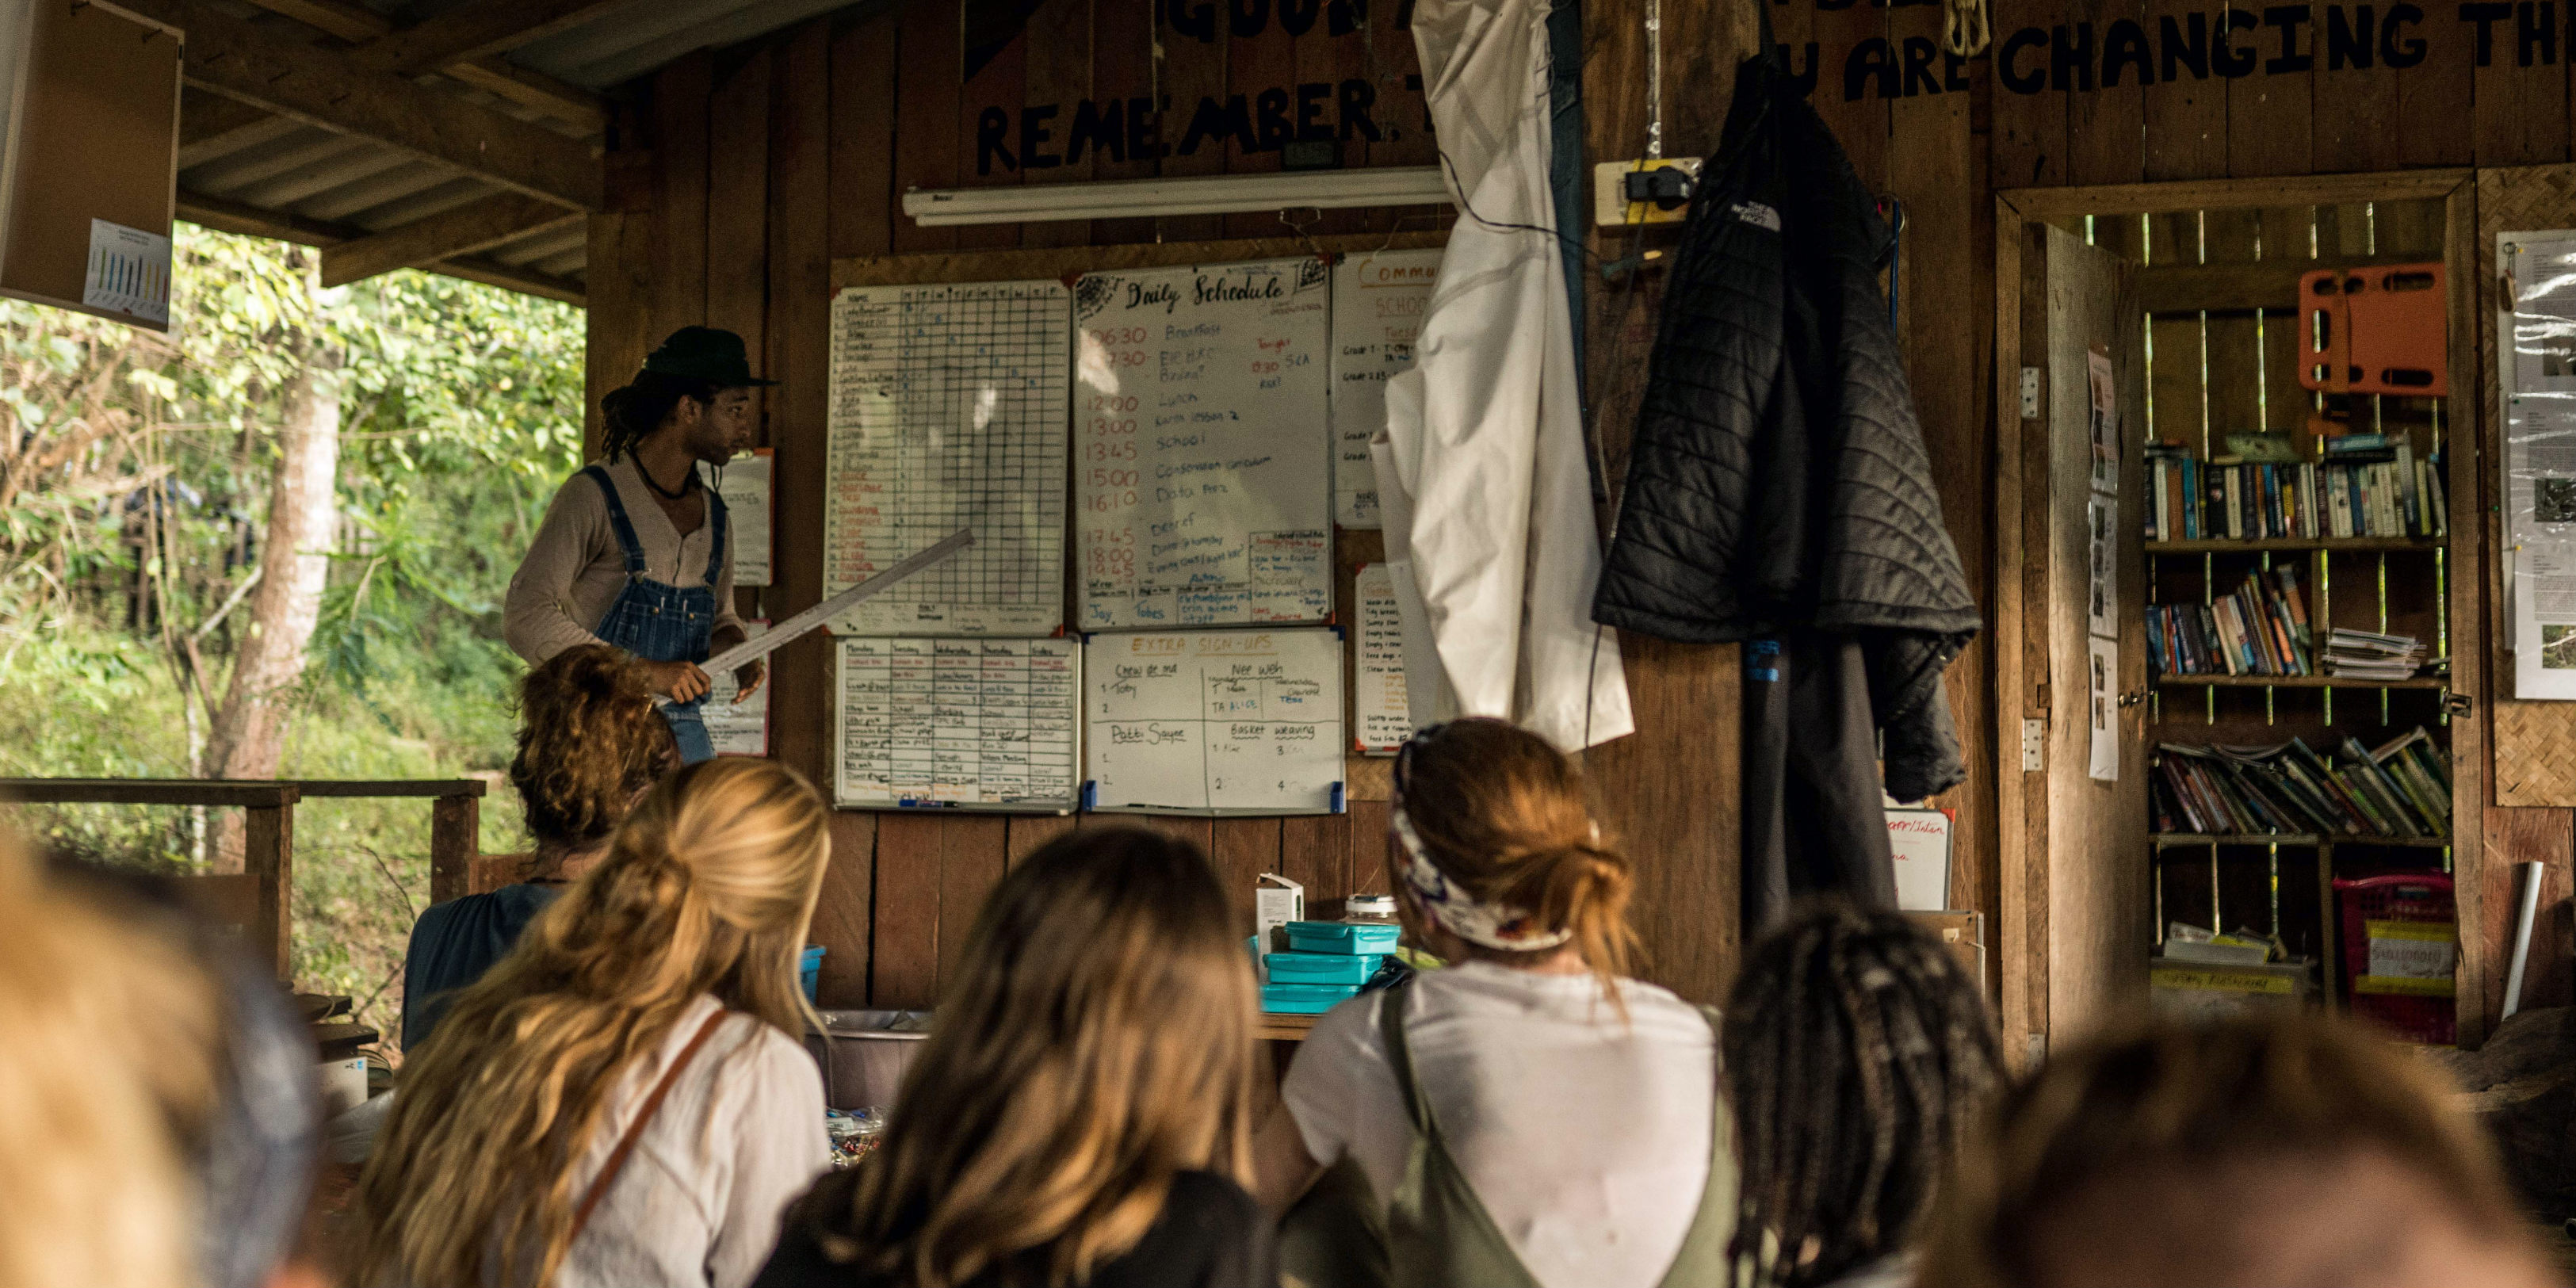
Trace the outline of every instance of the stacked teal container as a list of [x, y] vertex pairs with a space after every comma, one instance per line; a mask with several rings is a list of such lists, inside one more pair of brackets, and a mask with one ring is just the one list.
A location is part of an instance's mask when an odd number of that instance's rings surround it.
[[1283, 926], [1292, 951], [1268, 953], [1264, 958], [1268, 981], [1262, 988], [1262, 1009], [1268, 1013], [1318, 1014], [1356, 995], [1376, 973], [1396, 946], [1400, 931], [1395, 925], [1299, 921]]

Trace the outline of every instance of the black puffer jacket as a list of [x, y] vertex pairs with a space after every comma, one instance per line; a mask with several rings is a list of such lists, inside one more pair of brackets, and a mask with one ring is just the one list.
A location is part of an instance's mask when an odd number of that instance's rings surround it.
[[1933, 487], [1909, 386], [1877, 276], [1894, 240], [1828, 127], [1772, 63], [1754, 58], [1740, 67], [1720, 156], [1696, 198], [1668, 285], [1619, 516], [1593, 608], [1597, 622], [1687, 643], [1744, 640], [1809, 627], [1860, 638], [1872, 705], [1884, 738], [1886, 790], [1907, 801], [1950, 787], [1965, 777], [1954, 721], [1940, 688], [1940, 673], [1981, 626]]

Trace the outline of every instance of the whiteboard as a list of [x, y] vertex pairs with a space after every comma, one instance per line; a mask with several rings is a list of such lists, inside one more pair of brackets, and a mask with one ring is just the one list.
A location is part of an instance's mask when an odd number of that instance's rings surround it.
[[1070, 639], [844, 637], [838, 640], [835, 803], [857, 808], [930, 807], [1066, 812], [1075, 805], [1079, 777], [1078, 702], [1079, 648]]
[[[734, 671], [720, 671], [709, 674], [710, 687], [701, 707], [701, 718], [717, 755], [765, 756], [769, 754], [769, 714], [774, 670], [764, 674], [762, 685], [746, 700], [737, 702], [738, 686]], [[747, 638], [756, 638], [766, 633], [770, 624], [767, 620], [745, 620]]]
[[726, 507], [731, 542], [733, 580], [736, 587], [764, 587], [772, 584], [773, 478], [774, 450], [762, 447], [734, 457], [720, 468], [698, 461], [697, 469], [704, 485], [718, 492]]
[[1906, 911], [1942, 911], [1948, 907], [1950, 854], [1954, 821], [1945, 810], [1888, 807], [1885, 811], [1894, 866], [1899, 908]]
[[1386, 381], [1413, 364], [1413, 350], [1444, 252], [1439, 249], [1382, 251], [1350, 256], [1334, 267], [1331, 349], [1330, 419], [1336, 443], [1333, 467], [1336, 521], [1343, 527], [1377, 529], [1381, 524], [1369, 442], [1386, 425]]
[[1097, 634], [1085, 641], [1085, 719], [1089, 752], [1084, 807], [1105, 811], [1193, 813], [1340, 813], [1343, 803], [1342, 641], [1338, 631], [1329, 629]]
[[854, 608], [832, 626], [844, 634], [1045, 636], [1062, 629], [1064, 529], [1071, 360], [1070, 293], [1059, 281], [846, 288], [833, 302], [824, 589], [828, 597], [964, 527], [976, 536], [973, 548]]
[[1403, 629], [1391, 568], [1385, 563], [1370, 563], [1357, 570], [1354, 586], [1358, 641], [1354, 659], [1353, 711], [1356, 749], [1367, 755], [1394, 756], [1414, 729], [1406, 685]]
[[1085, 275], [1074, 287], [1078, 356], [1073, 408], [1080, 620], [1083, 629], [1323, 621], [1330, 616], [1333, 584], [1328, 396], [1329, 277], [1319, 259], [1295, 259]]

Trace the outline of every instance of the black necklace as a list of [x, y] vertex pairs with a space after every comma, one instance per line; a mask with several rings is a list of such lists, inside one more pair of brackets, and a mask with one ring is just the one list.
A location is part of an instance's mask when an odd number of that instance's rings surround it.
[[675, 501], [684, 499], [701, 485], [693, 460], [685, 475], [683, 483], [674, 490], [664, 490], [638, 456], [636, 460], [637, 471], [653, 492], [666, 499]]

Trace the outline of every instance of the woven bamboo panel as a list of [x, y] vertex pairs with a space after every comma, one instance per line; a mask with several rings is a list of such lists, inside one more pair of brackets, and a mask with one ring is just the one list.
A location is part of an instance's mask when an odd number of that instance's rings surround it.
[[[2490, 672], [2495, 698], [2491, 704], [2494, 803], [2499, 806], [2576, 806], [2576, 702], [2526, 702], [2505, 697], [2513, 688], [2509, 624], [2501, 620], [2500, 560], [2490, 560], [2487, 607]], [[2478, 177], [2479, 235], [2475, 251], [2484, 270], [2479, 276], [2480, 382], [2484, 392], [2481, 442], [2501, 448], [2501, 422], [2494, 316], [2498, 303], [2498, 266], [2493, 262], [2495, 239], [2500, 232], [2576, 227], [2576, 166], [2557, 165], [2480, 170]], [[2482, 539], [2494, 543], [2499, 535], [2493, 528], [2496, 457], [2492, 451], [2480, 454], [2481, 492], [2491, 503], [2480, 507], [2491, 527]]]

